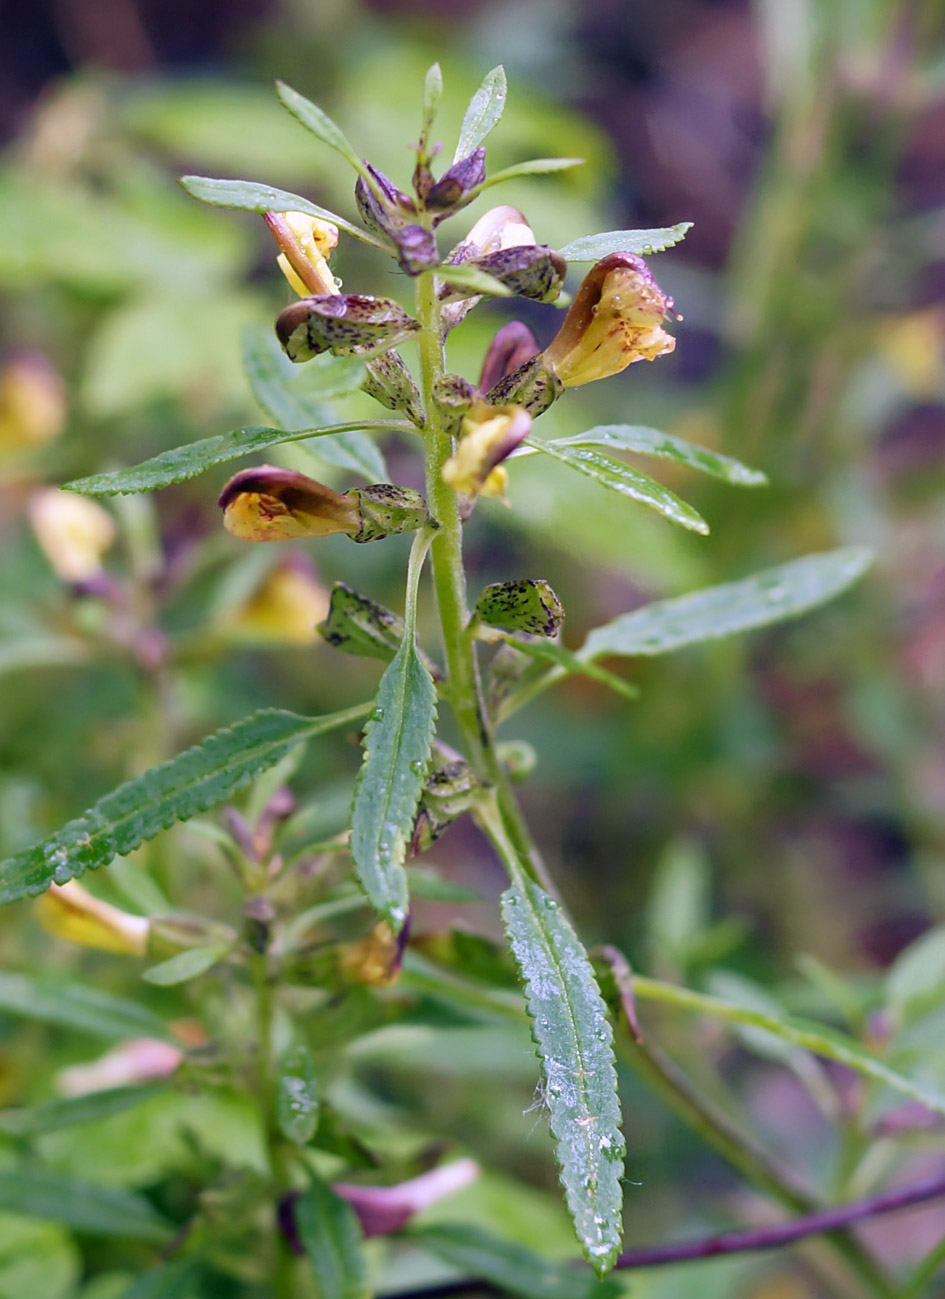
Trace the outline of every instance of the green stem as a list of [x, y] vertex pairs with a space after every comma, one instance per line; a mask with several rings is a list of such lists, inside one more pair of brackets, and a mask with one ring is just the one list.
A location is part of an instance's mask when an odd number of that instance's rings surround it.
[[257, 1104], [262, 1122], [266, 1155], [269, 1168], [273, 1208], [272, 1239], [272, 1299], [294, 1299], [293, 1259], [278, 1220], [277, 1207], [291, 1188], [291, 1175], [277, 1116], [277, 1099], [278, 1085], [272, 1048], [274, 1000], [267, 959], [264, 953], [253, 952], [249, 958], [256, 998], [257, 1062], [256, 1075]]

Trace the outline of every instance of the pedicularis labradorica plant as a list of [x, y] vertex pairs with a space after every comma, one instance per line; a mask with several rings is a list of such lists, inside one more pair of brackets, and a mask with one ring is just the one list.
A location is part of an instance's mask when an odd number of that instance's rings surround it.
[[[249, 1039], [217, 1020], [183, 1065], [189, 1086], [244, 1086], [256, 1098], [269, 1167], [215, 1214], [207, 1197], [177, 1224], [143, 1208], [139, 1234], [166, 1249], [156, 1277], [198, 1286], [202, 1268], [223, 1267], [217, 1234], [242, 1230], [253, 1245], [244, 1275], [281, 1299], [316, 1288], [325, 1299], [367, 1293], [360, 1234], [399, 1233], [459, 1268], [519, 1294], [582, 1294], [611, 1286], [585, 1271], [549, 1266], [467, 1227], [408, 1228], [415, 1209], [471, 1174], [469, 1160], [391, 1188], [357, 1137], [319, 1115], [323, 1082], [358, 1031], [323, 1025], [339, 989], [368, 987], [379, 1003], [418, 987], [471, 1014], [529, 1016], [536, 1050], [536, 1083], [552, 1134], [564, 1193], [582, 1251], [599, 1277], [613, 1267], [620, 1248], [625, 1149], [613, 1052], [614, 1034], [648, 1079], [745, 1174], [793, 1208], [815, 1208], [638, 1033], [633, 995], [758, 1025], [916, 1096], [919, 1090], [852, 1043], [659, 981], [636, 977], [613, 948], [586, 954], [516, 802], [515, 783], [529, 775], [528, 749], [505, 731], [519, 709], [566, 676], [583, 672], [614, 688], [621, 709], [634, 687], [600, 661], [650, 656], [795, 616], [839, 593], [864, 572], [870, 557], [854, 548], [806, 557], [751, 578], [643, 607], [597, 628], [574, 650], [560, 641], [565, 613], [548, 579], [512, 574], [476, 593], [467, 590], [463, 525], [484, 498], [514, 496], [506, 468], [512, 459], [546, 455], [678, 527], [709, 532], [695, 509], [614, 452], [664, 458], [739, 487], [763, 487], [765, 477], [731, 458], [636, 424], [609, 424], [546, 441], [537, 429], [541, 414], [575, 388], [671, 353], [673, 305], [642, 258], [682, 240], [687, 226], [585, 235], [557, 251], [539, 241], [525, 215], [506, 205], [489, 209], [446, 251], [445, 228], [486, 191], [509, 177], [573, 167], [577, 159], [541, 159], [489, 174], [483, 141], [500, 119], [506, 92], [502, 68], [490, 72], [469, 105], [452, 161], [444, 167], [433, 138], [441, 80], [437, 65], [427, 74], [413, 174], [403, 189], [358, 155], [326, 113], [283, 84], [277, 90], [288, 112], [353, 168], [356, 222], [296, 195], [243, 181], [185, 177], [184, 188], [203, 202], [261, 213], [278, 247], [278, 264], [299, 298], [279, 314], [273, 335], [253, 333], [247, 344], [247, 377], [274, 425], [238, 429], [158, 456], [139, 466], [70, 483], [69, 491], [96, 496], [151, 491], [281, 443], [318, 438], [325, 458], [368, 481], [343, 493], [293, 470], [264, 464], [237, 472], [219, 496], [226, 529], [251, 543], [344, 534], [361, 544], [412, 532], [402, 612], [386, 609], [358, 590], [357, 552], [352, 552], [351, 583], [336, 583], [321, 634], [338, 651], [384, 661], [375, 699], [324, 717], [261, 711], [124, 785], [44, 843], [4, 863], [0, 887], [5, 902], [40, 893], [48, 925], [69, 937], [125, 952], [177, 951], [146, 974], [158, 985], [221, 977], [256, 1009]], [[73, 881], [171, 826], [221, 803], [262, 775], [252, 820], [230, 808], [217, 831], [246, 891], [242, 931], [201, 916], [130, 917], [99, 901]], [[410, 947], [410, 881], [433, 896], [452, 896], [410, 863], [461, 815], [471, 817], [508, 871], [500, 910], [524, 999], [503, 986], [499, 954], [472, 963], [468, 934], [419, 954]], [[289, 853], [284, 849], [285, 787], [300, 746], [340, 727], [364, 734], [347, 835]], [[502, 324], [474, 377], [450, 372], [448, 340], [470, 311], [516, 296], [547, 304], [549, 343], [542, 348], [524, 323]], [[351, 237], [392, 259], [382, 284], [413, 293], [412, 305], [337, 283], [329, 262], [337, 241]], [[390, 483], [375, 440], [392, 431], [409, 440], [424, 463], [425, 492]], [[362, 388], [391, 414], [327, 426], [311, 411]], [[416, 643], [419, 599], [437, 611], [439, 644]], [[869, 1271], [854, 1242], [836, 1237], [851, 1266]], [[437, 721], [452, 717], [451, 745], [437, 738]], [[567, 529], [568, 498], [550, 503]], [[621, 379], [632, 406], [633, 372]], [[563, 285], [576, 267], [571, 299]]]

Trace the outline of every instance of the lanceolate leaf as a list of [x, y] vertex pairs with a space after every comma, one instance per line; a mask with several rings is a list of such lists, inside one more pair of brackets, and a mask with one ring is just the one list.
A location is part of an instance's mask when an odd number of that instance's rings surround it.
[[325, 427], [297, 431], [255, 426], [241, 428], [162, 453], [136, 466], [114, 472], [98, 474], [77, 480], [66, 485], [67, 490], [89, 495], [113, 495], [149, 492], [195, 477], [212, 467], [282, 443], [302, 441], [358, 429], [408, 431], [412, 426], [398, 420], [376, 421], [367, 420], [341, 423]]
[[321, 108], [281, 81], [276, 81], [276, 90], [278, 97], [291, 114], [320, 140], [338, 153], [365, 179], [373, 181], [364, 165], [339, 127]]
[[0, 1210], [24, 1216], [61, 1222], [79, 1232], [110, 1237], [125, 1237], [157, 1244], [167, 1243], [172, 1230], [144, 1198], [129, 1192], [23, 1167], [0, 1169]]
[[169, 1032], [161, 1019], [145, 1007], [135, 1002], [72, 983], [67, 984], [21, 974], [0, 973], [0, 1011], [43, 1023], [59, 1026], [108, 1039], [118, 1039], [143, 1036], [170, 1040]]
[[182, 187], [195, 198], [210, 205], [259, 213], [297, 211], [331, 222], [363, 242], [387, 251], [386, 246], [371, 234], [340, 216], [311, 202], [303, 197], [271, 186], [241, 180], [221, 179], [188, 175], [181, 178]]
[[623, 1293], [623, 1288], [613, 1278], [603, 1281], [567, 1263], [550, 1262], [521, 1245], [503, 1239], [472, 1225], [457, 1223], [440, 1223], [412, 1231], [409, 1238], [467, 1276], [490, 1283], [506, 1293], [526, 1299], [610, 1299]]
[[145, 971], [142, 977], [148, 982], [160, 986], [172, 986], [192, 980], [210, 969], [229, 951], [232, 943], [217, 944], [190, 948]]
[[43, 892], [52, 882], [61, 883], [108, 863], [116, 856], [123, 856], [173, 823], [187, 819], [229, 798], [236, 790], [280, 760], [295, 745], [315, 735], [356, 722], [368, 709], [356, 708], [318, 718], [308, 718], [282, 710], [262, 710], [104, 796], [94, 807], [45, 841], [0, 865], [0, 903]]
[[336, 1194], [328, 1184], [314, 1179], [307, 1190], [294, 1203], [294, 1214], [298, 1235], [305, 1250], [314, 1275], [320, 1299], [366, 1299], [368, 1292], [366, 1272], [361, 1243], [362, 1233], [354, 1210], [349, 1203]]
[[533, 1033], [542, 1065], [546, 1102], [567, 1203], [586, 1256], [600, 1275], [612, 1266], [620, 1246], [621, 1183], [624, 1148], [608, 1015], [586, 954], [572, 928], [558, 906], [538, 885], [521, 877], [502, 896], [502, 912], [511, 947], [522, 974]]
[[500, 65], [489, 71], [474, 94], [467, 108], [461, 127], [459, 139], [453, 161], [457, 161], [468, 156], [484, 140], [501, 118], [507, 98], [507, 83], [504, 67]]
[[[251, 328], [245, 332], [243, 342], [243, 365], [254, 397], [267, 416], [286, 431], [299, 432], [323, 424], [326, 417], [325, 402], [334, 397], [349, 395], [358, 391], [366, 375], [366, 366], [355, 357], [335, 357], [328, 354], [315, 358], [301, 369], [288, 360], [271, 329]], [[320, 438], [312, 453], [327, 463], [358, 473], [371, 483], [386, 481], [388, 476], [384, 457], [367, 434], [358, 429]]]
[[642, 656], [664, 654], [693, 644], [750, 630], [795, 617], [834, 598], [860, 578], [873, 562], [872, 552], [860, 547], [848, 547], [804, 557], [765, 571], [741, 581], [723, 584], [687, 595], [650, 604], [591, 631], [578, 655], [583, 661], [608, 654]]
[[295, 1144], [304, 1145], [311, 1139], [317, 1129], [319, 1113], [318, 1085], [314, 1062], [307, 1046], [301, 1044], [287, 1051], [281, 1063], [278, 1085], [277, 1102], [277, 1115], [280, 1128], [284, 1136]]
[[197, 1294], [195, 1284], [200, 1274], [200, 1265], [193, 1259], [182, 1259], [168, 1263], [142, 1275], [122, 1294], [121, 1299], [190, 1299]]
[[408, 887], [403, 864], [429, 759], [435, 718], [436, 691], [429, 672], [417, 655], [410, 627], [398, 651], [382, 676], [375, 710], [366, 726], [364, 742], [365, 754], [356, 785], [352, 819], [351, 848], [359, 878], [373, 906], [398, 932], [407, 917]]
[[546, 158], [527, 160], [490, 174], [478, 189], [483, 190], [501, 182], [524, 175], [547, 174], [573, 168], [582, 165], [585, 160], [581, 158], [563, 157], [561, 158]]
[[606, 685], [625, 698], [635, 701], [639, 696], [638, 688], [615, 674], [600, 668], [591, 660], [583, 660], [565, 647], [555, 642], [544, 639], [525, 640], [510, 635], [507, 642], [516, 649], [530, 656], [561, 668], [565, 673], [586, 675]]
[[613, 231], [578, 238], [558, 251], [570, 262], [595, 262], [613, 252], [627, 252], [644, 256], [662, 251], [680, 242], [692, 226], [692, 222], [682, 222], [670, 227], [647, 229]]
[[659, 1001], [698, 1013], [770, 1032], [782, 1040], [820, 1057], [832, 1060], [916, 1100], [937, 1113], [945, 1115], [945, 1095], [909, 1079], [874, 1056], [853, 1040], [820, 1025], [792, 1018], [785, 1018], [657, 980], [633, 976], [632, 985], [636, 999]]
[[564, 445], [556, 442], [542, 442], [535, 438], [527, 438], [526, 443], [600, 483], [604, 486], [655, 510], [669, 520], [692, 531], [707, 534], [709, 530], [707, 523], [694, 509], [661, 484], [620, 461], [611, 459], [590, 448]]
[[560, 447], [602, 446], [668, 459], [738, 486], [761, 486], [767, 482], [766, 475], [750, 468], [735, 459], [648, 427], [629, 425], [602, 425], [569, 437], [554, 440], [553, 445]]
[[16, 1137], [27, 1137], [97, 1121], [138, 1106], [163, 1093], [166, 1089], [161, 1083], [145, 1086], [129, 1086], [110, 1088], [72, 1097], [53, 1100], [33, 1107], [0, 1111], [0, 1133]]

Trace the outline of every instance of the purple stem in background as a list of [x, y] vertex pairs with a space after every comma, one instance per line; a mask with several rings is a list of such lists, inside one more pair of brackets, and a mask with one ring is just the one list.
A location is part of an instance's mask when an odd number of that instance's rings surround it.
[[[615, 1267], [621, 1269], [635, 1269], [693, 1261], [737, 1253], [767, 1250], [785, 1246], [810, 1236], [826, 1233], [859, 1221], [907, 1209], [945, 1196], [945, 1177], [928, 1179], [872, 1197], [805, 1215], [784, 1223], [653, 1248], [626, 1251], [619, 1256]], [[488, 1294], [500, 1293], [491, 1283], [473, 1279], [466, 1279], [397, 1293], [396, 1299], [440, 1299], [473, 1291]]]

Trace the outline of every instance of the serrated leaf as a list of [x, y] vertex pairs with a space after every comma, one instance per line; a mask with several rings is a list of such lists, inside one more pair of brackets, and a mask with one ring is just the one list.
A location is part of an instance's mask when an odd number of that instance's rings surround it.
[[248, 426], [164, 452], [136, 466], [112, 472], [93, 475], [67, 483], [64, 489], [87, 495], [123, 495], [154, 491], [196, 477], [210, 468], [281, 443], [303, 441], [359, 429], [380, 429], [400, 431], [408, 427], [400, 421], [382, 421], [362, 420], [297, 431], [256, 426]]
[[584, 948], [557, 903], [532, 881], [520, 877], [502, 896], [502, 913], [512, 952], [520, 969], [545, 1084], [544, 1094], [568, 1207], [585, 1254], [599, 1275], [612, 1267], [620, 1246], [624, 1141], [620, 1129], [620, 1115], [611, 1033], [606, 1009]]
[[745, 465], [733, 458], [648, 427], [629, 425], [599, 425], [580, 434], [552, 440], [554, 446], [602, 446], [670, 460], [735, 485], [744, 486], [761, 486], [768, 482], [766, 475]]
[[209, 205], [258, 213], [296, 211], [329, 221], [359, 240], [386, 251], [386, 246], [371, 234], [340, 216], [296, 194], [263, 184], [235, 179], [224, 179], [187, 175], [179, 180], [183, 188], [195, 198]]
[[282, 81], [276, 81], [276, 92], [280, 100], [293, 117], [320, 140], [338, 153], [361, 175], [365, 175], [366, 169], [350, 143], [335, 122], [318, 106]]
[[121, 1299], [189, 1299], [198, 1292], [193, 1287], [200, 1274], [199, 1264], [194, 1260], [183, 1259], [167, 1263], [142, 1275], [123, 1294]]
[[507, 180], [526, 175], [549, 174], [573, 168], [584, 164], [584, 158], [568, 157], [544, 158], [527, 160], [490, 174], [479, 188], [479, 192]]
[[159, 1244], [167, 1243], [171, 1235], [171, 1228], [146, 1199], [136, 1194], [25, 1167], [13, 1168], [0, 1168], [0, 1210], [22, 1216], [61, 1222], [79, 1232], [110, 1237], [123, 1237]]
[[476, 267], [460, 263], [454, 265], [445, 263], [433, 268], [432, 273], [440, 280], [475, 293], [501, 297], [513, 296], [513, 292], [501, 281]]
[[590, 632], [578, 655], [583, 661], [605, 655], [650, 656], [672, 652], [685, 646], [744, 632], [796, 617], [834, 598], [858, 580], [874, 562], [872, 552], [860, 547], [846, 547], [798, 559], [739, 581], [727, 583], [673, 599], [655, 602], [639, 610], [621, 616]]
[[403, 865], [430, 755], [436, 709], [436, 694], [432, 676], [418, 657], [411, 629], [381, 678], [375, 709], [364, 731], [364, 759], [356, 782], [352, 816], [351, 849], [358, 875], [373, 906], [397, 932], [403, 927], [409, 902], [407, 880]]
[[356, 721], [367, 709], [357, 708], [312, 719], [282, 710], [262, 710], [112, 791], [81, 817], [71, 821], [48, 839], [0, 864], [0, 902], [9, 902], [44, 891], [53, 882], [62, 884], [129, 852], [176, 821], [183, 821], [229, 798], [235, 791], [281, 759], [295, 745], [310, 737]]
[[603, 1281], [566, 1263], [552, 1262], [517, 1243], [505, 1240], [476, 1226], [463, 1223], [438, 1223], [411, 1231], [408, 1238], [465, 1275], [487, 1282], [503, 1292], [525, 1299], [609, 1299], [623, 1293], [622, 1287], [611, 1279]]
[[768, 1032], [793, 1046], [801, 1048], [816, 1056], [837, 1062], [860, 1074], [887, 1085], [939, 1114], [945, 1114], [945, 1095], [912, 1080], [875, 1057], [852, 1039], [823, 1026], [792, 1017], [781, 1017], [672, 984], [634, 975], [631, 983], [637, 1000], [652, 1000], [672, 1004], [680, 1008]]
[[613, 252], [625, 252], [645, 256], [664, 251], [680, 242], [692, 226], [693, 222], [682, 222], [673, 226], [650, 229], [621, 230], [580, 237], [560, 249], [560, 253], [568, 262], [595, 262]]
[[509, 635], [507, 643], [528, 656], [561, 668], [567, 674], [585, 675], [600, 682], [628, 700], [636, 700], [640, 693], [637, 687], [588, 660], [582, 660], [576, 654], [560, 644], [546, 639], [527, 640]]
[[145, 971], [142, 976], [145, 981], [160, 986], [173, 986], [198, 977], [213, 967], [231, 949], [232, 943], [220, 943], [188, 949]]
[[463, 120], [453, 162], [466, 158], [486, 137], [499, 121], [504, 111], [507, 97], [507, 80], [503, 65], [499, 65], [488, 72], [473, 95], [467, 108]]
[[318, 1125], [319, 1107], [319, 1091], [314, 1062], [310, 1051], [303, 1043], [288, 1050], [281, 1061], [277, 1093], [277, 1114], [280, 1130], [289, 1141], [301, 1146], [305, 1145], [314, 1135]]
[[622, 462], [604, 456], [589, 448], [542, 441], [529, 436], [525, 444], [541, 451], [608, 488], [656, 511], [673, 523], [701, 534], [708, 534], [710, 528], [700, 514], [666, 487]]
[[327, 1183], [313, 1179], [307, 1190], [294, 1203], [294, 1214], [297, 1230], [314, 1275], [320, 1299], [366, 1299], [368, 1292], [366, 1269], [362, 1249], [362, 1234], [358, 1218], [350, 1204], [335, 1193]]
[[76, 984], [68, 984], [24, 974], [0, 973], [0, 1011], [43, 1023], [64, 1027], [109, 1039], [146, 1036], [173, 1041], [165, 1024], [157, 1015], [138, 1003]]
[[166, 1091], [163, 1084], [108, 1088], [72, 1097], [61, 1098], [27, 1108], [0, 1110], [0, 1134], [16, 1137], [29, 1137], [101, 1120], [145, 1103]]
[[[322, 425], [326, 420], [325, 402], [337, 397], [349, 395], [359, 391], [367, 373], [366, 366], [355, 357], [318, 356], [300, 369], [287, 358], [272, 330], [252, 328], [245, 331], [243, 341], [243, 365], [253, 396], [266, 415], [287, 431], [298, 432]], [[358, 473], [371, 483], [387, 481], [388, 475], [384, 457], [370, 437], [362, 431], [353, 430], [320, 438], [311, 453], [328, 464]]]

